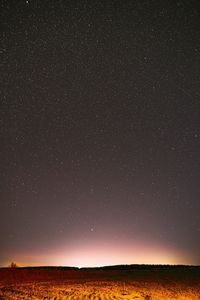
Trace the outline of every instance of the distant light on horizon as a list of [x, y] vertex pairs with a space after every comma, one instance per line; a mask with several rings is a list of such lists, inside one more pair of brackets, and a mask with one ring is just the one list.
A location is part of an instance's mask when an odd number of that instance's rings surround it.
[[[55, 266], [84, 267], [98, 267], [116, 265], [143, 264], [168, 265], [188, 264], [192, 264], [192, 262], [189, 262], [186, 255], [181, 254], [174, 250], [170, 249], [165, 249], [159, 246], [148, 247], [148, 246], [141, 248], [137, 245], [131, 249], [124, 246], [115, 248], [111, 246], [109, 247], [102, 247], [97, 245], [95, 246], [91, 246], [80, 249], [75, 249], [72, 251], [66, 251], [66, 255], [63, 249], [59, 251], [58, 248], [54, 253], [50, 251], [46, 253], [31, 253], [27, 254], [25, 253], [14, 256], [11, 260], [16, 262], [20, 266]], [[7, 262], [6, 265], [7, 265], [11, 262]]]

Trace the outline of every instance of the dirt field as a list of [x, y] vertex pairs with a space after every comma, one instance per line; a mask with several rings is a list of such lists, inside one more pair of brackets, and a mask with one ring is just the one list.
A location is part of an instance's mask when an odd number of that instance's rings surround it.
[[13, 299], [31, 299], [80, 300], [88, 299], [92, 300], [131, 299], [150, 299], [159, 300], [161, 299], [200, 300], [200, 272], [199, 268], [186, 268], [173, 269], [167, 268], [158, 268], [119, 270], [65, 270], [61, 269], [57, 270], [53, 269], [20, 269], [14, 270], [0, 269], [0, 299], [8, 300]]

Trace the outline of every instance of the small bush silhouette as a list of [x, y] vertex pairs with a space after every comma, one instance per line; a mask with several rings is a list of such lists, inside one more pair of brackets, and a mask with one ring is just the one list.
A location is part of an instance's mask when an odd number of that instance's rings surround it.
[[11, 261], [10, 268], [17, 268], [18, 267], [16, 263], [12, 262]]

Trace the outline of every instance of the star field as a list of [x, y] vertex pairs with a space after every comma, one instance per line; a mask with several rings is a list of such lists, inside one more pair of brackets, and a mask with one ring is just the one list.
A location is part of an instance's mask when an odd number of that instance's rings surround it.
[[0, 265], [4, 266], [14, 260], [21, 265], [87, 265], [131, 263], [149, 263], [200, 264], [200, 230], [200, 188], [199, 184], [200, 172], [199, 154], [200, 149], [200, 44], [198, 2], [182, 0], [176, 1], [58, 1], [5, 1], [1, 3], [2, 24], [1, 47], [2, 66], [0, 124], [1, 145], [0, 150], [0, 232], [1, 236], [0, 255]]

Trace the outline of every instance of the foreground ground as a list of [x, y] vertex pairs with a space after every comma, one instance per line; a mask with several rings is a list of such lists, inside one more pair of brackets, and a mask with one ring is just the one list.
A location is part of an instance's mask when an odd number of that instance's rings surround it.
[[143, 299], [161, 300], [170, 299], [200, 300], [200, 267], [146, 267], [140, 267], [109, 269], [85, 269], [85, 270], [57, 268], [31, 268], [7, 269], [0, 269], [0, 299], [6, 300], [15, 299], [40, 299], [69, 300], [84, 300], [88, 299], [93, 300], [130, 299], [134, 299], [138, 300]]

